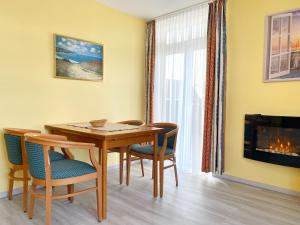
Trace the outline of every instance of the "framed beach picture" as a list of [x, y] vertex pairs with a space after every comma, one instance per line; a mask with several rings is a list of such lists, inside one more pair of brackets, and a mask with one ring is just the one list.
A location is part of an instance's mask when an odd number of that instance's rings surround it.
[[103, 45], [87, 41], [69, 37], [55, 34], [54, 36], [55, 50], [55, 67], [56, 77], [61, 78], [98, 81], [103, 79]]
[[300, 9], [294, 10], [276, 14], [267, 17], [266, 34], [265, 66], [264, 81], [281, 81], [296, 80], [300, 80]]

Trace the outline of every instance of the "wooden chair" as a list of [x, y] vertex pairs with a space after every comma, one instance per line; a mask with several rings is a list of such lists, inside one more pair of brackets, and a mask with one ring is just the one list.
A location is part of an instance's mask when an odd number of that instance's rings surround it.
[[[4, 128], [4, 138], [6, 146], [8, 159], [10, 166], [9, 178], [8, 199], [12, 201], [14, 181], [23, 181], [23, 211], [27, 213], [27, 205], [28, 185], [28, 180], [30, 179], [28, 175], [28, 166], [27, 161], [24, 144], [24, 134], [29, 132], [36, 133], [40, 133], [40, 131], [36, 130], [23, 129], [13, 128]], [[22, 171], [23, 174], [22, 177], [15, 177], [15, 171]]]
[[[125, 159], [124, 156], [127, 151], [127, 146], [123, 148], [118, 148], [110, 149], [110, 152], [115, 152], [119, 153], [119, 181], [121, 185], [123, 182], [123, 165], [125, 160], [127, 160], [127, 155]], [[145, 125], [145, 122], [141, 120], [128, 120], [126, 121], [122, 121], [117, 123], [123, 124], [139, 126], [141, 126]], [[142, 175], [143, 177], [144, 175], [144, 170], [143, 163], [143, 159], [141, 159], [137, 157], [132, 157], [131, 160], [132, 161], [140, 160]]]
[[[172, 123], [155, 123], [150, 126], [164, 128], [162, 132], [158, 134], [158, 144], [159, 164], [160, 186], [160, 196], [161, 198], [163, 195], [164, 169], [174, 167], [176, 186], [178, 186], [178, 180], [175, 151], [176, 153], [176, 143], [178, 131], [177, 125]], [[138, 157], [142, 159], [146, 159], [153, 160], [154, 156], [153, 151], [153, 145], [147, 145], [133, 144], [127, 153], [127, 182], [129, 185], [130, 171], [130, 164], [131, 164], [130, 160], [132, 155]], [[164, 166], [164, 160], [168, 160], [172, 162], [172, 165]]]
[[[27, 212], [27, 206], [28, 184], [28, 180], [30, 180], [28, 173], [28, 164], [26, 155], [24, 138], [26, 133], [34, 133], [39, 134], [42, 132], [38, 130], [27, 129], [11, 128], [4, 128], [4, 137], [6, 145], [8, 158], [10, 165], [9, 180], [8, 199], [10, 200], [12, 199], [13, 191], [14, 181], [23, 181], [23, 208], [24, 212]], [[64, 155], [59, 153], [52, 150], [50, 153], [50, 160], [53, 161], [65, 159]], [[15, 172], [21, 170], [23, 171], [23, 177], [15, 177]], [[66, 155], [71, 153], [65, 152]]]
[[[67, 198], [72, 201], [74, 196], [87, 192], [96, 191], [97, 199], [97, 209], [98, 221], [101, 221], [101, 199], [102, 197], [101, 168], [95, 157], [94, 152], [96, 149], [95, 144], [89, 143], [72, 142], [66, 141], [66, 137], [57, 135], [25, 134], [25, 143], [30, 173], [32, 177], [32, 184], [30, 192], [30, 204], [28, 216], [32, 220], [34, 207], [34, 202], [36, 198], [41, 199], [45, 199], [46, 203], [46, 225], [51, 225], [52, 200]], [[65, 152], [69, 152], [70, 147], [71, 148], [88, 150], [92, 165], [79, 161], [73, 159], [72, 155], [68, 154], [68, 158], [57, 161], [50, 161], [50, 154], [51, 148], [61, 148]], [[96, 180], [96, 186], [75, 192], [74, 189], [74, 184], [87, 181], [90, 180]], [[60, 195], [52, 195], [52, 188], [56, 186], [61, 186], [66, 184], [68, 188], [68, 194]], [[35, 191], [37, 186], [45, 186], [46, 190], [46, 194], [39, 194]]]

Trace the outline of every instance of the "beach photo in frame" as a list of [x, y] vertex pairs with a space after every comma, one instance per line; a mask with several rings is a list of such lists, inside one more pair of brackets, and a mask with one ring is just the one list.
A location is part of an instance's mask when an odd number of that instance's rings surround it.
[[300, 9], [269, 15], [266, 22], [266, 37], [265, 60], [264, 81], [268, 82], [275, 81], [279, 81], [300, 80]]
[[103, 45], [96, 43], [62, 35], [54, 34], [54, 41], [55, 63], [55, 77], [60, 78], [76, 79], [83, 80], [87, 80], [96, 81], [103, 80]]

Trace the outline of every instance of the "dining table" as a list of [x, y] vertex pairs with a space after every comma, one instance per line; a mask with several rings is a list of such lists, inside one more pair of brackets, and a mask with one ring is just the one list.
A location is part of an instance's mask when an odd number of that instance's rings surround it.
[[153, 151], [154, 155], [153, 166], [153, 197], [156, 198], [158, 194], [158, 149], [157, 145], [158, 139], [158, 133], [161, 132], [162, 128], [157, 128], [150, 125], [141, 126], [123, 125], [116, 123], [108, 123], [103, 127], [93, 127], [87, 122], [81, 122], [77, 123], [69, 123], [49, 125], [45, 125], [45, 127], [49, 132], [49, 133], [66, 136], [71, 141], [94, 143], [99, 152], [99, 163], [101, 167], [102, 185], [102, 210], [101, 219], [107, 219], [107, 154], [109, 149], [118, 148], [128, 148], [131, 144], [148, 143], [153, 143]]

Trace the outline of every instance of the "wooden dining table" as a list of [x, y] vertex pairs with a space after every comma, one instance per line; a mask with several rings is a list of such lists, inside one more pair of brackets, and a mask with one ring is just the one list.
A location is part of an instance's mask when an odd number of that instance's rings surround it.
[[[157, 141], [158, 133], [163, 129], [150, 126], [137, 126], [133, 128], [122, 130], [111, 131], [105, 130], [99, 130], [88, 127], [79, 127], [69, 123], [65, 124], [45, 125], [45, 127], [50, 133], [55, 134], [67, 136], [68, 140], [82, 142], [94, 143], [99, 150], [99, 164], [101, 165], [102, 171], [102, 219], [107, 219], [107, 154], [109, 149], [120, 147], [125, 147], [129, 146], [133, 144], [149, 142], [153, 142], [154, 147], [153, 174], [153, 197], [156, 198], [158, 194], [158, 173], [157, 166], [158, 156]], [[115, 125], [117, 124], [109, 123], [108, 125]], [[78, 124], [88, 124], [86, 123], [75, 123]]]

